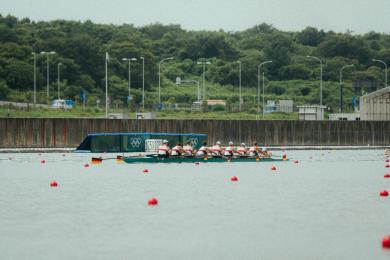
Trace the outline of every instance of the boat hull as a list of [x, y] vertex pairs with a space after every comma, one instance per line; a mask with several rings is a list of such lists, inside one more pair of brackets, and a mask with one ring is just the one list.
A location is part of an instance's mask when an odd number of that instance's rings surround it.
[[223, 158], [225, 157], [219, 158], [192, 158], [194, 157], [188, 158], [183, 157], [171, 158], [173, 157], [167, 158], [161, 158], [153, 156], [148, 157], [125, 157], [124, 160], [127, 163], [193, 163], [197, 162], [210, 163], [215, 163], [238, 162], [269, 162], [282, 161], [286, 161], [289, 159], [275, 158], [244, 158], [240, 157], [236, 158]]

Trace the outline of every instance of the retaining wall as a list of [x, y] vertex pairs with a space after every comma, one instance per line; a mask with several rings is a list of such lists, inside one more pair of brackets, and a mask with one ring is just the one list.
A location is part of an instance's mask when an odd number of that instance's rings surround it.
[[387, 146], [390, 142], [390, 121], [310, 121], [278, 120], [272, 121], [236, 120], [232, 121], [226, 120], [137, 120], [89, 119], [68, 119], [2, 118], [0, 122], [0, 148], [42, 148], [77, 147], [88, 133], [115, 132], [160, 132], [183, 133], [203, 133], [208, 134], [208, 142], [212, 143], [219, 140], [225, 144], [229, 141], [251, 143], [255, 141], [263, 145], [281, 145], [312, 146], [316, 145], [333, 146], [364, 146], [368, 145], [377, 146]]

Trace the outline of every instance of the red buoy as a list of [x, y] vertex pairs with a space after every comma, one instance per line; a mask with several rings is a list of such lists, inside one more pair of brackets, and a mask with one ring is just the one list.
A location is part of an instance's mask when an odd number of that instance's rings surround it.
[[386, 159], [385, 162], [388, 163], [389, 163], [389, 159]]
[[239, 181], [238, 180], [237, 176], [232, 176], [231, 179], [232, 183], [233, 182]]
[[384, 178], [390, 178], [390, 174], [388, 173], [384, 175]]
[[285, 159], [287, 158], [286, 154], [283, 154], [282, 158]]
[[148, 205], [150, 206], [154, 206], [158, 204], [158, 200], [154, 197], [148, 200]]
[[390, 234], [388, 237], [387, 235], [384, 239], [383, 237], [382, 243], [382, 247], [385, 248], [390, 248]]
[[85, 168], [89, 167], [89, 165], [90, 164], [86, 163], [84, 165]]
[[295, 160], [294, 163], [297, 164], [300, 162], [297, 160]]
[[386, 166], [386, 168], [390, 168], [390, 164], [386, 164], [385, 168]]
[[277, 170], [276, 169], [276, 166], [272, 166], [271, 169], [273, 171]]
[[389, 194], [387, 190], [384, 190], [380, 192], [380, 196], [385, 197], [387, 197]]
[[46, 161], [45, 160], [41, 160], [41, 164], [44, 164]]
[[50, 184], [51, 187], [57, 187], [58, 185], [59, 184], [55, 181], [52, 181]]
[[143, 172], [144, 173], [148, 173], [149, 172], [148, 169], [144, 169]]
[[195, 165], [199, 165], [200, 163], [199, 162], [195, 162]]

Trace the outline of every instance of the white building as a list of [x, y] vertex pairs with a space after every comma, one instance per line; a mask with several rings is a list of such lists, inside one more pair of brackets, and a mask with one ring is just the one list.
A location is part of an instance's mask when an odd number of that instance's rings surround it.
[[324, 111], [326, 107], [327, 106], [313, 105], [305, 105], [303, 106], [297, 106], [298, 110], [299, 120], [324, 120]]
[[390, 120], [390, 87], [386, 87], [360, 97], [360, 110], [361, 120]]

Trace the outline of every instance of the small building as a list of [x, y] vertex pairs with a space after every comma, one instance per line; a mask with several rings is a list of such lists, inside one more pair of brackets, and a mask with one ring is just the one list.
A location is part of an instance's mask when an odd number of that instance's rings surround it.
[[390, 120], [390, 87], [386, 87], [360, 97], [360, 110], [361, 120]]
[[335, 113], [333, 114], [329, 114], [329, 120], [332, 121], [359, 121], [360, 119], [360, 113]]
[[72, 109], [74, 104], [74, 102], [72, 100], [68, 99], [65, 100], [61, 99], [56, 99], [52, 101], [52, 103], [51, 107], [54, 108], [55, 108]]
[[136, 113], [136, 119], [155, 119], [155, 113], [148, 112], [146, 113]]
[[271, 113], [276, 111], [277, 109], [276, 101], [272, 100], [267, 100], [266, 106], [265, 107], [265, 111], [263, 112], [267, 113]]
[[276, 104], [276, 110], [277, 112], [292, 113], [293, 111], [293, 100], [278, 100]]
[[324, 120], [324, 111], [326, 107], [325, 106], [315, 105], [305, 105], [303, 106], [297, 106], [298, 110], [299, 120]]
[[208, 101], [207, 99], [207, 104], [208, 106], [212, 106], [219, 105], [226, 106], [226, 102], [225, 100], [209, 99]]

